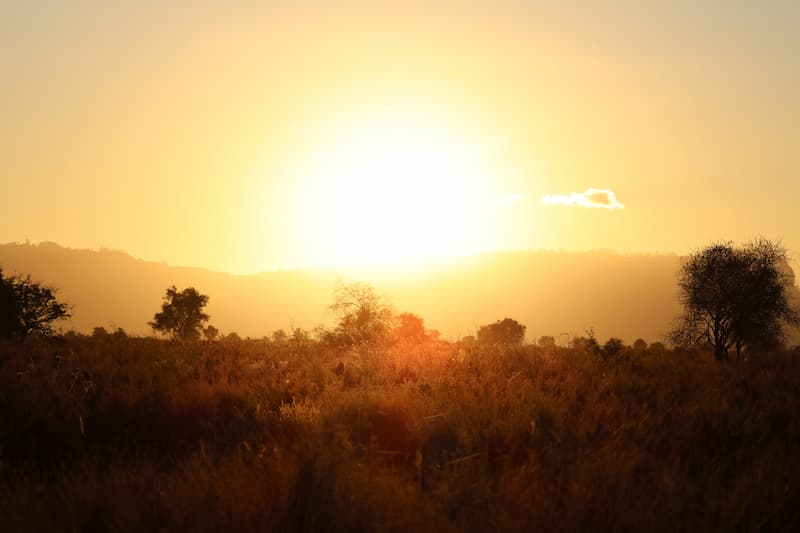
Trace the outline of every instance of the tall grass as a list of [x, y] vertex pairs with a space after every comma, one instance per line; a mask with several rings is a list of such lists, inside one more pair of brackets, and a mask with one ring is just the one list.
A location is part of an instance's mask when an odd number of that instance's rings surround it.
[[440, 343], [338, 351], [310, 341], [277, 343], [258, 341], [175, 344], [152, 339], [76, 337], [64, 340], [0, 346], [0, 531], [434, 531], [605, 530], [795, 530], [800, 527], [800, 357], [790, 352], [766, 354], [739, 364], [719, 365], [702, 353], [624, 351], [610, 362], [579, 350], [556, 348], [489, 349]]

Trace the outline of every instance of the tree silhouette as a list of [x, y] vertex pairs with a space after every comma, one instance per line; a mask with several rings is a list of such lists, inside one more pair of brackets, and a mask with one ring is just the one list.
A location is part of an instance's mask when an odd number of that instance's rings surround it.
[[371, 344], [385, 342], [393, 330], [394, 316], [394, 311], [385, 299], [377, 293], [373, 287], [364, 283], [355, 283], [338, 287], [334, 292], [334, 303], [329, 306], [330, 310], [337, 314], [339, 321], [335, 334], [341, 344], [348, 345], [369, 343]]
[[170, 335], [175, 339], [192, 340], [199, 339], [203, 330], [203, 323], [209, 320], [210, 316], [202, 312], [208, 301], [208, 296], [200, 294], [195, 288], [189, 287], [179, 293], [174, 285], [166, 290], [161, 311], [154, 315], [154, 320], [148, 323], [154, 330]]
[[606, 358], [613, 358], [620, 354], [625, 348], [624, 342], [620, 338], [610, 337], [604, 344], [602, 348], [602, 355]]
[[743, 347], [755, 350], [784, 340], [784, 325], [800, 325], [800, 315], [789, 303], [788, 292], [794, 285], [794, 274], [789, 266], [786, 248], [762, 238], [737, 248], [729, 242], [715, 243], [689, 256], [679, 273], [679, 288], [684, 311], [677, 326], [670, 334], [670, 339], [675, 345], [692, 346], [703, 342], [711, 347], [717, 360], [727, 360], [730, 348], [735, 347], [738, 359]]
[[393, 333], [394, 337], [399, 341], [413, 344], [423, 342], [427, 337], [423, 319], [417, 315], [405, 312], [407, 313], [400, 313], [396, 318], [396, 326]]
[[52, 325], [54, 321], [69, 318], [68, 305], [57, 300], [53, 288], [44, 286], [31, 280], [30, 276], [4, 278], [0, 268], [0, 338], [6, 338], [17, 337], [22, 340], [31, 334], [47, 337], [53, 335], [54, 331]]
[[538, 346], [544, 348], [553, 349], [556, 345], [555, 338], [552, 336], [545, 335], [538, 338], [537, 342]]
[[2, 270], [0, 268], [0, 338], [9, 338], [15, 335], [18, 329], [19, 322], [17, 304], [12, 280], [3, 277]]
[[215, 341], [219, 336], [219, 329], [212, 325], [208, 325], [205, 329], [202, 330], [204, 338], [208, 341]]
[[645, 341], [641, 338], [637, 338], [634, 342], [632, 346], [632, 349], [636, 352], [643, 352], [647, 350], [647, 342]]
[[477, 333], [477, 338], [479, 343], [489, 345], [516, 346], [520, 346], [524, 340], [526, 326], [519, 323], [515, 320], [509, 318], [505, 318], [492, 324], [481, 326]]
[[285, 330], [279, 329], [272, 333], [271, 339], [273, 343], [280, 344], [284, 344], [288, 341], [289, 337]]

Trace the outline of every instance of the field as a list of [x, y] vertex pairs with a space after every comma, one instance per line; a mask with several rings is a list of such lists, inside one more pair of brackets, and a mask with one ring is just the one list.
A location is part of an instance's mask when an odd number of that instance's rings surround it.
[[342, 350], [304, 339], [275, 342], [261, 340], [173, 343], [161, 340], [108, 335], [101, 338], [79, 336], [0, 345], [0, 531], [325, 531], [722, 530], [790, 531], [800, 529], [800, 353], [784, 352], [755, 356], [738, 363], [721, 364], [705, 353], [627, 348], [610, 361], [578, 348], [524, 346], [520, 348], [468, 346], [447, 342]]

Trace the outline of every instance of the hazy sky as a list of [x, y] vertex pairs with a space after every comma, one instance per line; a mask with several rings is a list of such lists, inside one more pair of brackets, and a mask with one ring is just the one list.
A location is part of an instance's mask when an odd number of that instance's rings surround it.
[[403, 258], [501, 248], [547, 248], [685, 252], [715, 239], [747, 240], [757, 235], [781, 240], [800, 257], [800, 223], [796, 209], [800, 188], [800, 1], [752, 1], [586, 2], [584, 7], [555, 1], [361, 2], [56, 1], [4, 0], [0, 12], [0, 241], [55, 241], [68, 246], [123, 249], [138, 257], [239, 272], [295, 266]]

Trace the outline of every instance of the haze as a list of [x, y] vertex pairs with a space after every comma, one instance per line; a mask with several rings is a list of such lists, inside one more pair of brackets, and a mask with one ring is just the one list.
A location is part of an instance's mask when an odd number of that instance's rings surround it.
[[337, 284], [363, 281], [372, 284], [389, 299], [398, 312], [420, 313], [428, 327], [439, 330], [444, 339], [456, 340], [475, 333], [480, 325], [498, 319], [497, 313], [515, 317], [528, 326], [528, 340], [534, 341], [541, 335], [555, 336], [562, 345], [593, 327], [600, 336], [616, 335], [631, 343], [641, 336], [652, 342], [661, 339], [679, 311], [674, 278], [679, 258], [673, 255], [625, 256], [611, 252], [535, 252], [495, 253], [440, 262], [434, 267], [428, 266], [391, 272], [364, 268], [263, 273], [258, 275], [233, 275], [195, 268], [181, 268], [139, 260], [117, 251], [70, 250], [49, 242], [39, 245], [0, 245], [0, 263], [7, 273], [30, 273], [35, 279], [46, 280], [59, 288], [59, 296], [72, 305], [72, 317], [63, 324], [64, 329], [90, 333], [98, 325], [110, 330], [120, 327], [129, 333], [140, 335], [151, 333], [147, 323], [158, 308], [165, 287], [172, 285], [201, 287], [210, 297], [208, 308], [212, 324], [224, 332], [261, 339], [279, 329], [333, 327], [336, 317], [327, 310]]
[[0, 242], [53, 241], [75, 248], [116, 248], [146, 259], [241, 274], [292, 267], [377, 264], [388, 267], [491, 250], [546, 249], [684, 253], [717, 239], [747, 240], [758, 234], [781, 240], [797, 257], [800, 235], [794, 203], [800, 191], [800, 105], [800, 34], [796, 31], [800, 5], [796, 2], [617, 2], [568, 7], [556, 2], [406, 2], [382, 6], [372, 2], [9, 2], [0, 5], [0, 176], [2, 180]]

